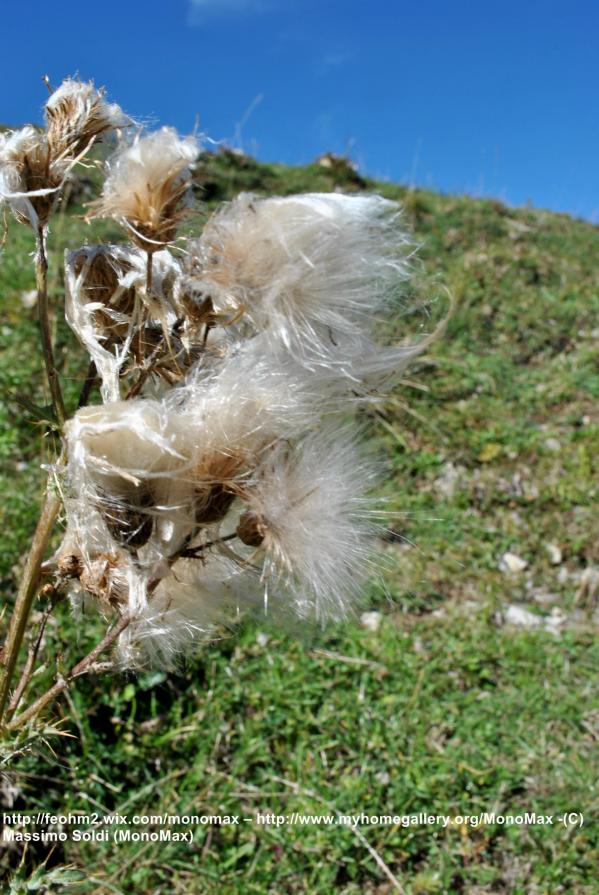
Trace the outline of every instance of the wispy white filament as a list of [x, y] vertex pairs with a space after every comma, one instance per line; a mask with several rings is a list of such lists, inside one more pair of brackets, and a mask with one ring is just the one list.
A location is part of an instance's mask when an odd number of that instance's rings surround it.
[[369, 336], [387, 303], [398, 297], [398, 290], [408, 275], [411, 246], [402, 225], [399, 205], [378, 196], [350, 196], [333, 193], [262, 199], [245, 193], [215, 213], [192, 248], [191, 266], [219, 306], [233, 308], [242, 314], [241, 323], [249, 323], [254, 332], [263, 333], [271, 351], [285, 351], [310, 368], [325, 368], [330, 375], [345, 376], [356, 382], [406, 363], [418, 347], [387, 349], [383, 355]]
[[310, 435], [291, 446], [279, 445], [265, 457], [247, 491], [244, 501], [250, 512], [261, 523], [265, 532], [263, 544], [264, 560], [262, 576], [275, 607], [320, 622], [345, 618], [362, 597], [366, 580], [371, 572], [368, 561], [372, 553], [373, 536], [377, 529], [372, 520], [372, 501], [368, 495], [373, 483], [373, 468], [361, 457], [352, 430], [329, 427]]
[[174, 129], [165, 127], [153, 133], [136, 136], [131, 144], [123, 142], [110, 161], [102, 195], [96, 206], [98, 216], [113, 217], [128, 229], [130, 237], [135, 241], [141, 239], [143, 249], [154, 251], [164, 247], [170, 237], [180, 211], [179, 204], [184, 199], [191, 182], [191, 169], [197, 158], [200, 149], [195, 137], [180, 138]]

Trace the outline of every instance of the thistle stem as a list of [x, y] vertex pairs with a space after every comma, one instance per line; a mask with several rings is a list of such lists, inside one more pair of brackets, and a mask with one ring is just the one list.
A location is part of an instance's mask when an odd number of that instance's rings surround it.
[[231, 534], [212, 540], [193, 548], [186, 548], [180, 551], [177, 558], [179, 557], [186, 558], [197, 558], [203, 551], [221, 543], [226, 542], [235, 538], [238, 537], [237, 532], [230, 533]]
[[3, 668], [0, 680], [0, 724], [1, 724], [8, 697], [11, 682], [33, 602], [38, 589], [41, 565], [54, 523], [57, 517], [61, 504], [60, 496], [48, 491], [33, 538], [15, 603], [2, 653]]
[[45, 235], [44, 228], [40, 227], [37, 234], [36, 275], [38, 314], [45, 367], [55, 416], [61, 429], [65, 420], [65, 411], [59, 379], [55, 364], [49, 320], [47, 283], [48, 265], [45, 244]]
[[29, 650], [26, 662], [19, 680], [6, 711], [7, 716], [11, 717], [16, 711], [28, 685], [34, 670], [35, 663], [41, 644], [47, 622], [53, 608], [51, 605], [44, 613], [39, 628], [37, 636], [34, 641]]
[[5, 726], [9, 730], [17, 729], [37, 715], [50, 703], [56, 699], [63, 691], [67, 689], [75, 678], [84, 674], [89, 670], [96, 660], [118, 637], [131, 621], [130, 617], [125, 615], [111, 628], [97, 645], [64, 676], [60, 676], [53, 686], [41, 696], [24, 711]]
[[153, 252], [147, 252], [146, 271], [146, 293], [148, 298], [150, 297], [152, 289], [153, 281]]
[[[0, 679], [0, 725], [6, 708], [11, 683], [34, 599], [38, 590], [41, 566], [54, 524], [61, 506], [61, 497], [47, 489], [44, 503], [32, 541], [9, 625], [5, 643], [2, 650], [2, 673]], [[37, 233], [36, 276], [39, 321], [45, 366], [55, 416], [60, 428], [65, 423], [65, 413], [60, 384], [55, 366], [48, 312], [48, 264], [46, 252], [44, 227], [40, 226]], [[64, 463], [65, 455], [64, 449], [58, 462], [59, 467]]]
[[77, 408], [77, 410], [87, 405], [88, 400], [93, 387], [97, 380], [97, 370], [95, 362], [92, 359], [89, 364], [88, 371], [80, 393]]

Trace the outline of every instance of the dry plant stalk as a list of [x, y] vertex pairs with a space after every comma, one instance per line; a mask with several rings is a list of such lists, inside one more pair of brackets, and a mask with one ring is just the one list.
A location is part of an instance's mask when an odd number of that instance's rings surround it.
[[[372, 335], [409, 273], [410, 247], [397, 205], [376, 195], [313, 194], [267, 199], [244, 194], [215, 212], [199, 237], [177, 236], [190, 201], [193, 166], [202, 148], [195, 137], [180, 138], [172, 128], [130, 134], [130, 120], [91, 85], [68, 79], [48, 100], [45, 131], [30, 128], [0, 137], [0, 199], [36, 233], [40, 325], [48, 382], [63, 450], [55, 466], [68, 522], [63, 542], [43, 568], [56, 594], [68, 594], [75, 611], [91, 603], [114, 624], [98, 646], [47, 692], [18, 714], [29, 668], [11, 702], [11, 731], [27, 723], [114, 643], [122, 667], [170, 666], [237, 613], [259, 609], [277, 616], [324, 623], [345, 618], [359, 602], [373, 567], [376, 508], [370, 495], [375, 470], [361, 448], [355, 406], [373, 400], [430, 340], [380, 347]], [[102, 195], [89, 208], [88, 217], [112, 217], [122, 225], [127, 241], [119, 245], [85, 246], [65, 254], [65, 317], [91, 359], [78, 410], [68, 418], [63, 404], [48, 323], [46, 240], [50, 218], [68, 174], [97, 140], [118, 132], [117, 148], [107, 163]], [[9, 626], [0, 691], [0, 717], [5, 708], [30, 611], [42, 577], [42, 562], [62, 499], [49, 490]], [[103, 403], [85, 407], [97, 381]]]

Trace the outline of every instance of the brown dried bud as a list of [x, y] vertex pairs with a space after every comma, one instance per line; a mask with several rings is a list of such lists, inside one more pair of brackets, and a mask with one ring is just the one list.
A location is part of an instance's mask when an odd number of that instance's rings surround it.
[[216, 484], [204, 491], [196, 491], [196, 496], [195, 519], [198, 524], [205, 525], [218, 522], [224, 518], [235, 498], [235, 494], [228, 490], [226, 486], [221, 484]]
[[115, 541], [125, 547], [137, 549], [145, 545], [151, 536], [153, 527], [153, 518], [147, 514], [132, 508], [124, 508], [104, 518], [108, 528]]
[[72, 158], [81, 156], [90, 146], [93, 141], [101, 138], [110, 131], [131, 125], [131, 121], [116, 104], [110, 104], [105, 101], [104, 89], [96, 90], [92, 82], [84, 83], [70, 78], [65, 80], [57, 90], [53, 92], [46, 105], [46, 113], [48, 140], [54, 154], [58, 157], [66, 156]]
[[22, 129], [0, 136], [0, 164], [3, 176], [3, 191], [14, 216], [19, 222], [27, 224], [36, 231], [44, 229], [58, 198], [60, 188], [66, 174], [66, 163], [53, 157], [45, 134], [28, 125]]
[[182, 293], [181, 300], [187, 318], [195, 325], [211, 325], [215, 320], [214, 306], [211, 297], [202, 292], [196, 293], [192, 288]]
[[109, 554], [99, 554], [83, 570], [80, 576], [80, 582], [83, 588], [91, 595], [102, 602], [115, 607], [126, 601], [126, 588], [124, 578], [119, 579], [120, 568], [118, 558]]
[[267, 527], [262, 517], [257, 515], [250, 511], [248, 511], [241, 516], [236, 530], [236, 534], [244, 544], [254, 547], [259, 547], [263, 541], [267, 531]]
[[139, 493], [126, 500], [108, 500], [103, 496], [98, 505], [110, 534], [117, 543], [123, 547], [135, 550], [145, 545], [151, 536], [153, 528], [153, 517], [144, 509], [151, 506], [153, 502], [151, 494], [146, 489], [140, 489]]
[[[135, 290], [132, 286], [119, 292], [119, 282], [132, 268], [123, 258], [115, 258], [108, 249], [95, 247], [89, 248], [84, 247], [72, 255], [73, 270], [78, 277], [87, 265], [83, 287], [85, 299], [89, 302], [100, 303], [123, 315], [132, 316], [135, 305]], [[128, 324], [114, 319], [111, 314], [100, 309], [94, 313], [94, 321], [107, 338], [107, 345], [124, 339], [128, 332]]]
[[[165, 342], [164, 350], [168, 350], [164, 337], [164, 333], [161, 327], [153, 325], [148, 325], [139, 330], [135, 333], [131, 342], [131, 352], [137, 363], [141, 364], [152, 356], [155, 360], [161, 352], [162, 343]], [[179, 341], [171, 337], [172, 341]]]
[[80, 555], [72, 553], [67, 553], [60, 556], [57, 565], [58, 571], [61, 576], [68, 578], [78, 578], [81, 574], [83, 568]]

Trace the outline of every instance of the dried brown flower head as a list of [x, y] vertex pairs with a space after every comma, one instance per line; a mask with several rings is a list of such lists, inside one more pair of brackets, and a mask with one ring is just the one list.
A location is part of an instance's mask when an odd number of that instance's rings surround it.
[[259, 547], [263, 542], [267, 532], [267, 527], [262, 517], [251, 512], [246, 512], [240, 517], [236, 532], [237, 535], [244, 544], [254, 547]]
[[122, 316], [131, 317], [135, 304], [135, 290], [133, 286], [126, 287], [122, 285], [123, 280], [133, 269], [125, 258], [118, 257], [111, 251], [111, 247], [83, 247], [71, 256], [74, 273], [78, 276], [85, 270], [82, 288], [82, 297], [84, 301], [103, 305], [107, 310], [100, 308], [93, 313], [94, 324], [102, 331], [108, 345], [126, 337], [129, 328], [127, 322], [122, 321]]
[[185, 209], [185, 203], [191, 183], [190, 168], [198, 156], [198, 144], [193, 136], [181, 140], [172, 128], [163, 128], [155, 133], [136, 137], [133, 143], [120, 148], [109, 165], [109, 171], [101, 198], [90, 207], [92, 216], [113, 218], [126, 226], [134, 243], [150, 254], [163, 248], [173, 240]]
[[68, 78], [61, 85], [50, 97], [46, 105], [47, 134], [49, 147], [55, 158], [67, 157], [71, 159], [81, 157], [93, 143], [115, 129], [129, 126], [133, 123], [122, 111], [117, 104], [109, 104], [104, 100], [105, 93], [104, 89], [97, 90], [91, 82], [85, 83]]
[[118, 556], [106, 553], [101, 553], [86, 562], [79, 578], [81, 586], [92, 596], [108, 607], [118, 607], [126, 603], [128, 590], [127, 585], [126, 570], [123, 566]]
[[58, 160], [54, 158], [45, 133], [39, 131], [29, 124], [21, 129], [0, 136], [0, 201], [6, 201], [18, 222], [27, 224], [37, 231], [45, 227], [58, 197], [60, 188], [67, 173], [68, 165], [64, 159]]
[[237, 494], [235, 479], [243, 469], [243, 462], [240, 456], [219, 451], [208, 454], [199, 461], [191, 472], [191, 480], [196, 483], [194, 489], [194, 499], [195, 503], [194, 512], [196, 523], [203, 525], [212, 524], [221, 521], [229, 510]]

